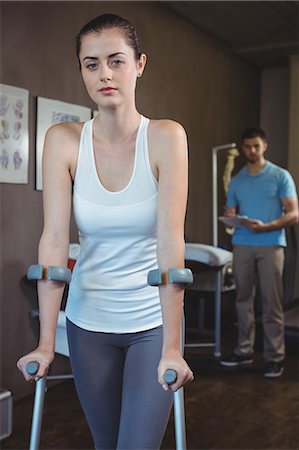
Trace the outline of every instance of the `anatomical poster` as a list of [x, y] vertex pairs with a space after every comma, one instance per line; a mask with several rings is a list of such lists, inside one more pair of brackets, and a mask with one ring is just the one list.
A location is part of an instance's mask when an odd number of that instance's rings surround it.
[[29, 91], [25, 89], [20, 88], [3, 84], [0, 84], [0, 182], [5, 183], [10, 183], [27, 184], [28, 182], [29, 141], [28, 119], [29, 113]]

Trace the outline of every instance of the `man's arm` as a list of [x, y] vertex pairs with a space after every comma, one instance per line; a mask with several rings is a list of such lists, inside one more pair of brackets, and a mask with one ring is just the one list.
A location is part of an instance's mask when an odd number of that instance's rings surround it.
[[298, 223], [299, 219], [298, 201], [298, 197], [288, 197], [281, 200], [285, 211], [285, 214], [278, 218], [270, 222], [266, 223], [259, 220], [251, 219], [246, 219], [242, 221], [242, 224], [254, 232], [260, 232], [271, 231], [283, 228]]

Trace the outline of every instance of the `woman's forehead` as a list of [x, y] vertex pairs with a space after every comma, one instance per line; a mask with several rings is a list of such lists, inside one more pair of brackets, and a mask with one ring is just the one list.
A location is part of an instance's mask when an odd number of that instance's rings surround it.
[[121, 31], [116, 28], [112, 28], [114, 29], [110, 29], [97, 32], [91, 32], [81, 37], [81, 47], [80, 54], [82, 57], [85, 53], [90, 51], [103, 53], [108, 54], [120, 52], [129, 53], [130, 48], [126, 42], [125, 38], [121, 32]]

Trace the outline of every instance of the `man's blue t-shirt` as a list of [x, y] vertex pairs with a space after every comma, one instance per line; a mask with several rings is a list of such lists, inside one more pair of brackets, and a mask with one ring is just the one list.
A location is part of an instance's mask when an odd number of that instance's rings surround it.
[[[288, 197], [297, 197], [295, 184], [290, 174], [287, 170], [267, 161], [262, 170], [257, 175], [251, 175], [248, 171], [246, 166], [235, 176], [232, 179], [229, 186], [227, 197], [227, 207], [235, 206], [239, 215], [245, 215], [252, 219], [257, 219], [266, 223], [274, 220], [282, 216], [284, 212], [281, 200]], [[241, 227], [236, 228], [232, 240], [233, 244], [256, 246], [286, 246], [285, 230], [283, 229], [261, 232], [253, 232], [241, 225]]]

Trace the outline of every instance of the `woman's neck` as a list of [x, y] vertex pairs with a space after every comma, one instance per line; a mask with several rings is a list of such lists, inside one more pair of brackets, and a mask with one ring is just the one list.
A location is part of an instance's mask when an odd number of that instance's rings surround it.
[[128, 110], [128, 108], [121, 110], [121, 108], [109, 109], [110, 110], [101, 109], [94, 120], [93, 130], [95, 139], [99, 139], [110, 143], [130, 140], [132, 136], [136, 131], [139, 126], [141, 118], [140, 114], [135, 107]]

